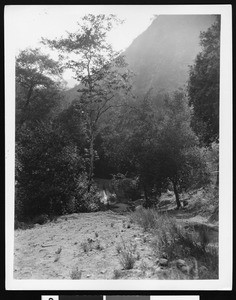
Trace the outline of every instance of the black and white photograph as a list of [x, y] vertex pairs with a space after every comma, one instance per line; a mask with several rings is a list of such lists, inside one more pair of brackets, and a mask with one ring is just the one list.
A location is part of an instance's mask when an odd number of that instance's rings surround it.
[[5, 99], [6, 149], [6, 268], [8, 289], [87, 289], [138, 289], [230, 289], [232, 281], [232, 119], [232, 72], [231, 5], [178, 5], [10, 5], [5, 7], [5, 67], [6, 89]]

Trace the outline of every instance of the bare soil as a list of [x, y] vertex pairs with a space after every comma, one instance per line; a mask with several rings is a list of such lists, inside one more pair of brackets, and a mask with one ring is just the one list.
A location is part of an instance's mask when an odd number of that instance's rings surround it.
[[[47, 223], [43, 225], [36, 224], [33, 228], [24, 230], [20, 229], [15, 230], [14, 253], [14, 279], [72, 279], [71, 273], [77, 268], [81, 275], [81, 279], [130, 279], [165, 279], [165, 268], [160, 267], [158, 263], [156, 254], [151, 244], [154, 238], [150, 233], [145, 232], [136, 224], [130, 222], [130, 213], [127, 212], [128, 205], [124, 203], [116, 203], [112, 210], [89, 213], [81, 213], [62, 216], [55, 221]], [[197, 214], [196, 210], [192, 209], [199, 200], [192, 197], [193, 201], [187, 207], [178, 211], [174, 209], [175, 205], [174, 197], [164, 195], [162, 199], [163, 203], [160, 208], [185, 226], [194, 225], [196, 229], [200, 226], [208, 226], [211, 243], [218, 245], [218, 222], [210, 223], [208, 217]], [[125, 245], [127, 247], [135, 246], [134, 251], [135, 262], [133, 268], [128, 270], [121, 265], [119, 248]]]
[[[112, 279], [114, 275], [114, 270], [119, 270], [122, 274], [122, 279], [127, 278], [133, 279], [140, 278], [140, 266], [145, 265], [153, 265], [155, 258], [151, 248], [148, 242], [151, 237], [135, 224], [130, 224], [128, 215], [123, 215], [109, 211], [103, 212], [72, 214], [58, 218], [56, 222], [52, 222], [40, 225], [30, 229], [24, 230], [17, 229], [15, 233], [14, 279], [71, 279], [71, 271], [77, 267], [82, 273], [81, 279]], [[117, 245], [123, 245], [123, 243], [127, 245], [136, 244], [136, 261], [133, 270], [122, 270], [117, 249]], [[91, 248], [88, 252], [84, 252], [83, 243], [89, 244]]]

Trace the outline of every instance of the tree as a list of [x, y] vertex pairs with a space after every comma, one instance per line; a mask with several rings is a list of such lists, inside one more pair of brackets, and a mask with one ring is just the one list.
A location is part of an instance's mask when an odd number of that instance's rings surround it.
[[21, 128], [24, 123], [33, 123], [44, 120], [52, 113], [53, 108], [57, 107], [61, 98], [60, 94], [61, 86], [61, 77], [62, 69], [58, 62], [55, 61], [47, 55], [41, 53], [39, 49], [27, 49], [20, 52], [16, 59], [16, 122], [17, 128]]
[[[16, 152], [16, 197], [15, 206], [16, 220], [26, 220], [31, 218], [38, 214], [43, 213], [49, 214], [54, 213], [59, 214], [63, 213], [70, 198], [76, 195], [77, 183], [82, 173], [85, 172], [85, 164], [83, 155], [81, 155], [80, 147], [82, 143], [82, 137], [75, 145], [72, 135], [68, 134], [69, 129], [64, 118], [71, 116], [70, 112], [59, 113], [61, 94], [61, 76], [62, 68], [58, 63], [39, 51], [39, 49], [29, 49], [20, 52], [16, 60]], [[79, 136], [83, 136], [81, 132]]]
[[189, 103], [193, 109], [193, 115], [191, 125], [193, 129], [204, 144], [208, 145], [215, 141], [218, 142], [219, 136], [219, 90], [220, 68], [220, 16], [217, 16], [215, 22], [207, 31], [200, 34], [200, 44], [202, 47], [202, 51], [197, 56], [194, 65], [190, 67], [190, 74], [188, 84]]
[[112, 108], [120, 105], [117, 102], [123, 92], [127, 93], [130, 89], [128, 82], [130, 74], [126, 68], [126, 64], [123, 56], [113, 50], [106, 40], [107, 34], [112, 28], [115, 23], [122, 22], [113, 15], [106, 16], [104, 15], [94, 15], [90, 14], [82, 18], [82, 23], [78, 25], [78, 30], [74, 33], [68, 33], [67, 37], [56, 40], [51, 40], [43, 39], [43, 43], [54, 49], [60, 50], [62, 54], [66, 54], [73, 58], [67, 60], [66, 66], [74, 70], [76, 78], [80, 84], [78, 89], [79, 97], [77, 104], [78, 107], [84, 115], [89, 145], [89, 152], [90, 160], [88, 172], [88, 178], [90, 183], [88, 189], [90, 189], [94, 170], [95, 152], [94, 145], [95, 139], [99, 131], [99, 124], [104, 114]]
[[193, 186], [193, 183], [206, 183], [207, 179], [207, 174], [206, 163], [200, 150], [197, 136], [195, 135], [190, 126], [191, 116], [186, 97], [182, 91], [177, 91], [170, 97], [166, 96], [164, 103], [163, 110], [165, 113], [164, 119], [159, 124], [160, 129], [158, 135], [159, 147], [158, 152], [160, 165], [160, 169], [164, 183], [170, 181], [172, 184], [176, 199], [177, 209], [181, 206], [179, 198], [179, 192], [184, 189], [187, 190]]
[[49, 214], [62, 214], [65, 212], [67, 203], [72, 197], [76, 197], [76, 193], [77, 183], [85, 168], [84, 158], [80, 155], [78, 147], [73, 144], [67, 136], [63, 134], [57, 125], [44, 122], [40, 122], [33, 130], [28, 129], [22, 130], [19, 134], [20, 143], [18, 143], [16, 151], [17, 155], [17, 160], [21, 164], [17, 164], [16, 181], [16, 208], [20, 206], [22, 208], [16, 212], [18, 219], [25, 220], [30, 219], [37, 215], [44, 213]]
[[178, 91], [171, 95], [161, 95], [153, 96], [148, 94], [143, 99], [132, 104], [121, 117], [117, 124], [113, 126], [113, 134], [108, 134], [105, 138], [105, 142], [107, 154], [114, 160], [118, 158], [121, 162], [119, 172], [125, 164], [126, 170], [122, 173], [135, 174], [138, 178], [144, 192], [147, 207], [155, 203], [163, 190], [171, 183], [175, 194], [176, 200], [177, 208], [181, 207], [179, 194], [183, 189], [187, 190], [197, 183], [200, 184], [206, 182], [207, 178], [205, 161], [198, 143], [198, 139], [190, 127], [190, 122], [191, 118], [190, 109], [183, 91]]

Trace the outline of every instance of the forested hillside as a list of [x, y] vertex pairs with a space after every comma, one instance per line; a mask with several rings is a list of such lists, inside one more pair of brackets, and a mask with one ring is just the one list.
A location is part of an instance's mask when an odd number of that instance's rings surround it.
[[[42, 43], [59, 55], [57, 61], [42, 53], [40, 49], [25, 49], [16, 58], [16, 167], [15, 228], [26, 228], [33, 223], [43, 224], [60, 216], [69, 214], [110, 210], [116, 204], [120, 207], [128, 207], [128, 211], [134, 210], [138, 203], [141, 204], [141, 214], [132, 217], [132, 222], [140, 223], [142, 219], [154, 221], [151, 225], [140, 224], [147, 230], [161, 226], [157, 216], [159, 210], [166, 203], [170, 204], [171, 209], [184, 210], [189, 205], [193, 211], [196, 207], [217, 222], [218, 210], [219, 108], [220, 23], [220, 16], [158, 16], [144, 33], [137, 37], [125, 53], [116, 52], [107, 41], [107, 33], [120, 24], [120, 20], [114, 15], [96, 15], [89, 14], [82, 19], [76, 32], [69, 32], [62, 38], [50, 39], [42, 38]], [[200, 256], [199, 264], [203, 256], [210, 269], [201, 276], [217, 277], [217, 266], [213, 267], [217, 256], [215, 252], [208, 253], [206, 232], [200, 230], [200, 240], [194, 241], [187, 232], [182, 234], [176, 226], [164, 220], [167, 227], [174, 234], [172, 242], [178, 240], [179, 245], [187, 243], [190, 250], [187, 255], [180, 245], [180, 256], [188, 255]], [[72, 69], [79, 84], [72, 91], [64, 91], [62, 76], [65, 69]], [[203, 204], [189, 195], [200, 192], [201, 197], [208, 200]], [[172, 251], [169, 249], [168, 259], [174, 259]], [[194, 206], [189, 204], [189, 198], [194, 199]], [[167, 247], [167, 242], [157, 247]], [[171, 196], [172, 202], [165, 198]], [[188, 274], [192, 279], [197, 276]]]
[[[156, 17], [150, 26], [140, 35], [139, 35], [123, 53], [130, 69], [135, 75], [132, 81], [134, 89], [136, 95], [143, 95], [151, 88], [157, 92], [170, 92], [186, 85], [189, 74], [189, 65], [192, 65], [196, 56], [201, 51], [199, 36], [201, 31], [204, 31], [214, 23], [215, 16], [211, 15], [161, 15]], [[66, 91], [66, 97], [69, 103], [77, 96], [77, 89], [76, 87]]]

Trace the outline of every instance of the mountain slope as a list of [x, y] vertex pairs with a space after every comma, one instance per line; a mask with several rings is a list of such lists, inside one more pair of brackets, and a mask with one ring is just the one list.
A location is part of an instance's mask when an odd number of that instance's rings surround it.
[[[215, 16], [211, 15], [162, 15], [157, 17], [147, 29], [133, 41], [124, 53], [130, 69], [136, 74], [133, 81], [134, 91], [137, 95], [141, 95], [145, 93], [151, 88], [158, 92], [165, 91], [169, 92], [183, 86], [186, 82], [188, 78], [189, 65], [193, 64], [195, 58], [201, 49], [199, 42], [199, 38], [200, 32], [208, 29], [215, 20]], [[78, 97], [77, 86], [65, 92], [68, 104]]]
[[137, 37], [124, 53], [131, 69], [136, 75], [134, 82], [134, 89], [138, 94], [146, 92], [149, 88], [153, 87], [157, 91], [165, 90], [166, 91], [172, 91], [184, 85], [188, 77], [188, 66], [192, 64], [197, 54], [200, 50], [199, 39], [200, 32], [209, 28], [214, 21], [215, 17], [211, 15], [162, 15], [157, 17], [147, 29], [147, 30]]

